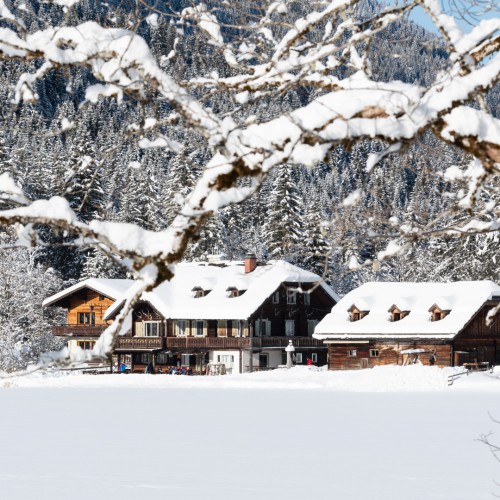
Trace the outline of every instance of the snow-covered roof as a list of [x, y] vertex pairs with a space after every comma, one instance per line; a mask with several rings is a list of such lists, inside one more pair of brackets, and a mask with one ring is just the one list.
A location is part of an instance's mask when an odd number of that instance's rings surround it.
[[[313, 336], [318, 339], [332, 340], [386, 338], [452, 338], [459, 333], [484, 303], [495, 295], [500, 295], [500, 287], [491, 281], [471, 281], [473, 282], [429, 283], [393, 282], [388, 283], [376, 282], [366, 283], [343, 297], [333, 308], [331, 312], [317, 325]], [[353, 305], [363, 304], [362, 309], [369, 311], [368, 315], [357, 321], [351, 321], [347, 310]], [[451, 310], [447, 316], [437, 321], [431, 321], [429, 309], [434, 303], [443, 310]], [[390, 321], [389, 308], [394, 305], [403, 310], [409, 311], [409, 315], [398, 321]]]
[[115, 301], [130, 288], [134, 282], [133, 280], [125, 279], [104, 279], [90, 278], [61, 291], [56, 294], [45, 299], [42, 304], [44, 307], [52, 305], [77, 291], [88, 288]]
[[[171, 281], [162, 284], [151, 292], [144, 293], [141, 299], [148, 302], [163, 316], [168, 319], [216, 319], [241, 320], [248, 319], [283, 282], [299, 283], [314, 283], [321, 282], [321, 288], [336, 301], [340, 299], [329, 286], [322, 282], [320, 276], [283, 261], [271, 261], [263, 265], [259, 265], [250, 273], [245, 273], [244, 262], [222, 261], [217, 264], [205, 263], [182, 263], [175, 266], [174, 275]], [[110, 318], [123, 306], [124, 296], [107, 310], [105, 318]], [[192, 290], [199, 286], [210, 293], [202, 297], [194, 297]], [[237, 297], [229, 297], [226, 289], [234, 287], [245, 292]], [[132, 287], [126, 295], [133, 294], [135, 287]]]

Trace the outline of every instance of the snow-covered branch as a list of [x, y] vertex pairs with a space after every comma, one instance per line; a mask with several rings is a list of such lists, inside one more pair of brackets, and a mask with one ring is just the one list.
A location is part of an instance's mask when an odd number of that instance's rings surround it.
[[[9, 8], [0, 0], [0, 56], [4, 61], [23, 61], [22, 72], [17, 75], [11, 99], [16, 107], [40, 100], [40, 84], [56, 72], [68, 76], [75, 67], [92, 73], [92, 81], [85, 82], [83, 105], [97, 104], [103, 99], [115, 99], [139, 110], [140, 123], [123, 123], [123, 133], [134, 137], [137, 148], [146, 151], [159, 148], [181, 155], [184, 145], [178, 141], [179, 131], [195, 132], [211, 154], [191, 192], [182, 194], [182, 203], [168, 228], [154, 232], [133, 224], [90, 217], [82, 221], [64, 196], [30, 200], [9, 176], [0, 171], [1, 225], [23, 225], [29, 233], [47, 225], [75, 238], [79, 245], [92, 245], [130, 261], [130, 269], [142, 278], [146, 290], [172, 277], [172, 265], [181, 260], [190, 240], [198, 236], [204, 223], [221, 208], [244, 201], [257, 191], [271, 171], [286, 164], [315, 166], [339, 146], [349, 147], [364, 140], [380, 140], [386, 150], [369, 157], [366, 172], [371, 173], [376, 163], [391, 154], [397, 154], [429, 132], [442, 144], [450, 144], [475, 158], [475, 173], [470, 175], [468, 188], [455, 199], [457, 209], [472, 212], [482, 188], [500, 171], [500, 120], [477, 102], [498, 83], [500, 72], [500, 19], [481, 20], [469, 34], [464, 34], [452, 17], [441, 12], [437, 0], [415, 0], [373, 12], [359, 19], [360, 0], [323, 1], [303, 6], [303, 12], [294, 18], [286, 1], [271, 2], [262, 11], [262, 19], [253, 19], [244, 26], [245, 40], [238, 38], [237, 26], [226, 27], [218, 11], [211, 11], [203, 2], [194, 2], [177, 13], [170, 13], [165, 24], [175, 29], [175, 40], [166, 49], [169, 54], [157, 60], [145, 39], [139, 35], [140, 15], [154, 28], [161, 12], [142, 12], [138, 3], [134, 19], [117, 28], [113, 15], [101, 24], [93, 20], [82, 21], [69, 15], [76, 2], [60, 1], [66, 15], [57, 25], [42, 28], [23, 19], [24, 9]], [[427, 84], [374, 77], [370, 61], [370, 45], [418, 6], [424, 8], [441, 34], [434, 43], [446, 55], [444, 65]], [[177, 80], [172, 70], [179, 41], [192, 29], [199, 29], [209, 58], [219, 56], [226, 66], [224, 76], [214, 71]], [[475, 216], [459, 225], [425, 228], [399, 235], [405, 240], [441, 230], [449, 234], [492, 231], [498, 229], [498, 209], [488, 206], [489, 221]], [[292, 89], [309, 92], [307, 97], [290, 109], [266, 113], [259, 109], [259, 102], [275, 102]], [[384, 259], [407, 247], [395, 238], [379, 258]], [[119, 327], [109, 329], [111, 340], [103, 341], [104, 351], [113, 348]], [[225, 106], [213, 106], [210, 101], [215, 95], [225, 95]], [[73, 122], [61, 129], [61, 134], [74, 129]], [[159, 121], [152, 111], [160, 109], [164, 115]], [[24, 241], [35, 242], [21, 229]], [[288, 16], [285, 23], [278, 20], [280, 16]]]

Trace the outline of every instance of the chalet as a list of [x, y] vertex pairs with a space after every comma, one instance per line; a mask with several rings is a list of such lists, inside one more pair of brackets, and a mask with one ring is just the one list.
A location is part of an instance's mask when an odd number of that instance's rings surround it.
[[[285, 348], [291, 338], [295, 347], [295, 363], [302, 364], [309, 358], [318, 365], [327, 363], [327, 348], [322, 342], [311, 337], [317, 324], [339, 299], [330, 287], [322, 282], [320, 277], [283, 261], [273, 261], [259, 264], [253, 255], [241, 262], [219, 260], [199, 263], [182, 263], [176, 266], [174, 279], [164, 283], [151, 292], [144, 293], [132, 312], [131, 327], [127, 334], [119, 338], [115, 352], [118, 363], [125, 362], [134, 371], [143, 371], [150, 362], [160, 371], [169, 366], [191, 366], [194, 371], [203, 371], [208, 363], [224, 364], [228, 371], [235, 373], [276, 367], [284, 363]], [[76, 301], [75, 294], [82, 298], [84, 294], [95, 299], [93, 294], [104, 293], [98, 282], [87, 280], [46, 300], [44, 304], [68, 308], [68, 326], [54, 328], [54, 335], [75, 335], [76, 330], [71, 328], [76, 324], [81, 335], [80, 315], [88, 313], [90, 302]], [[100, 327], [114, 319], [121, 309], [128, 295], [134, 291], [133, 281], [127, 283], [119, 296], [115, 295], [103, 316], [99, 315]], [[98, 335], [98, 330], [94, 328], [89, 336]], [[96, 280], [104, 283], [122, 280]]]
[[109, 324], [104, 318], [106, 310], [133, 285], [134, 280], [116, 279], [97, 279], [91, 278], [76, 284], [46, 299], [43, 303], [43, 307], [53, 306], [68, 309], [67, 324], [53, 327], [53, 335], [68, 338], [68, 348], [79, 347], [83, 349], [92, 349], [97, 339]]
[[476, 366], [481, 363], [490, 366], [500, 364], [500, 318], [498, 314], [490, 324], [486, 324], [486, 314], [500, 303], [500, 287], [491, 281], [436, 283], [388, 283], [376, 282], [364, 284], [341, 299], [317, 326], [313, 337], [324, 342], [328, 346], [330, 370], [366, 368], [389, 364], [404, 364], [418, 362], [443, 366], [457, 366], [469, 363]]

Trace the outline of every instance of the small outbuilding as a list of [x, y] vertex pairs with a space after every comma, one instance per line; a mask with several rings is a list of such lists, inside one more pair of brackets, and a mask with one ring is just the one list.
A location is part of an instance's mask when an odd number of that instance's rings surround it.
[[330, 370], [367, 368], [381, 365], [394, 364], [404, 365], [416, 363], [441, 366], [459, 366], [465, 364], [472, 366], [492, 366], [500, 364], [500, 311], [494, 309], [500, 304], [500, 287], [492, 281], [444, 283], [374, 282], [364, 284], [342, 298], [315, 328], [314, 338], [323, 340], [328, 348]]

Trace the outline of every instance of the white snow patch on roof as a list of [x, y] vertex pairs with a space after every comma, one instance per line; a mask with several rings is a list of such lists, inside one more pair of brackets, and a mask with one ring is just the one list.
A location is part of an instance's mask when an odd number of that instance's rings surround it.
[[[205, 263], [182, 263], [175, 266], [172, 280], [162, 284], [153, 291], [143, 294], [142, 300], [149, 302], [156, 310], [166, 318], [175, 319], [217, 319], [240, 320], [248, 319], [283, 282], [300, 283], [320, 283], [322, 278], [315, 274], [283, 261], [271, 261], [265, 265], [259, 265], [252, 273], [245, 273], [243, 262], [224, 261], [216, 265]], [[111, 317], [122, 307], [123, 301], [119, 301], [109, 308], [105, 318]], [[227, 288], [236, 287], [240, 292], [245, 290], [245, 294], [235, 297], [228, 297]], [[202, 297], [194, 297], [192, 291], [196, 286], [210, 292]], [[322, 288], [335, 300], [340, 299], [327, 284], [321, 283]], [[133, 293], [133, 286], [126, 295]]]
[[[376, 282], [366, 283], [343, 297], [327, 316], [316, 327], [314, 337], [320, 339], [404, 338], [410, 337], [436, 338], [453, 338], [466, 324], [487, 300], [491, 299], [493, 295], [500, 295], [500, 287], [491, 281], [476, 281], [472, 282], [426, 283], [392, 282], [388, 283]], [[391, 322], [388, 311], [393, 304], [402, 310], [410, 311], [409, 315], [399, 321]], [[359, 321], [350, 321], [348, 310], [353, 304], [370, 313]], [[451, 311], [445, 318], [432, 322], [429, 308], [435, 304], [442, 309]]]
[[54, 295], [45, 299], [42, 305], [44, 307], [52, 305], [65, 297], [70, 295], [75, 292], [86, 288], [90, 288], [98, 293], [115, 300], [117, 299], [129, 289], [134, 282], [133, 280], [125, 279], [104, 279], [90, 278], [61, 291]]

